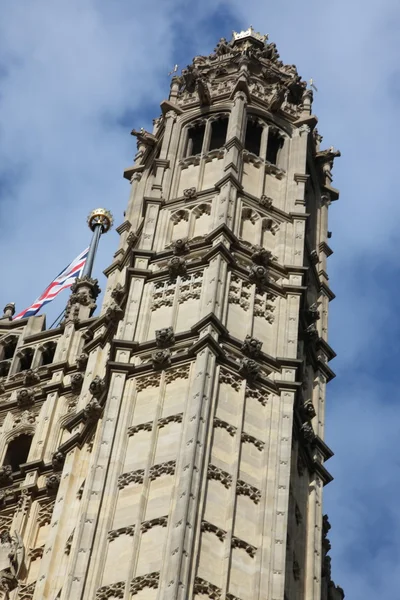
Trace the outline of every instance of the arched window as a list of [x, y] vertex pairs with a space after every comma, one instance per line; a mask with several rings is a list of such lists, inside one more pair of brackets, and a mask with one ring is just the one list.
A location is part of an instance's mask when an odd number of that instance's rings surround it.
[[274, 165], [278, 164], [279, 153], [283, 146], [283, 139], [278, 132], [272, 129], [269, 129], [268, 136], [266, 156], [266, 160]]
[[211, 136], [210, 141], [209, 150], [219, 149], [225, 145], [228, 125], [228, 117], [221, 117], [211, 122]]
[[20, 470], [20, 465], [26, 463], [28, 458], [32, 441], [33, 436], [28, 434], [22, 434], [12, 440], [8, 445], [5, 457], [3, 462], [3, 466], [8, 465], [12, 467], [12, 471], [15, 472]]
[[10, 360], [13, 358], [18, 341], [18, 338], [15, 336], [11, 336], [13, 337], [8, 337], [2, 344], [2, 350], [1, 360]]
[[201, 154], [202, 150], [204, 136], [205, 130], [205, 124], [201, 123], [197, 123], [192, 126], [188, 131], [188, 139], [186, 153], [187, 157], [196, 155]]
[[22, 371], [30, 369], [32, 364], [34, 354], [34, 350], [31, 348], [25, 348], [18, 353], [19, 359], [19, 364], [18, 371]]
[[57, 346], [55, 342], [47, 342], [41, 349], [41, 365], [48, 365], [52, 363], [53, 362], [56, 349]]
[[261, 140], [263, 129], [262, 125], [257, 122], [253, 120], [249, 119], [247, 123], [246, 133], [245, 140], [245, 149], [254, 154], [258, 156], [260, 155], [261, 144]]

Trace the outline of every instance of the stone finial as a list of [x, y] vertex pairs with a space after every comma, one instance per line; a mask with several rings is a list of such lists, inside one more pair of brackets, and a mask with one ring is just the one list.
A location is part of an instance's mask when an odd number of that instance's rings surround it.
[[168, 327], [156, 331], [156, 344], [158, 348], [167, 348], [175, 343], [175, 339], [174, 332], [172, 327]]
[[11, 320], [13, 316], [15, 313], [15, 303], [7, 303], [3, 310], [3, 314], [2, 318]]

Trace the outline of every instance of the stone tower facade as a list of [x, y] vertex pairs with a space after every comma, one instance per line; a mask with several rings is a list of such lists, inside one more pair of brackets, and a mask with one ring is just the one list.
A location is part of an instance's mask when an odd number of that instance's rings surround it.
[[118, 228], [121, 242], [107, 273], [107, 288], [99, 316], [93, 317], [98, 282], [86, 277], [74, 284], [63, 323], [55, 329], [46, 329], [44, 316], [12, 321], [13, 305], [8, 305], [0, 322], [0, 599], [21, 600], [343, 600], [343, 591], [331, 582], [327, 517], [322, 512], [322, 489], [332, 478], [324, 464], [333, 454], [324, 442], [325, 388], [333, 374], [327, 363], [335, 356], [327, 342], [328, 304], [333, 297], [327, 274], [328, 243], [327, 212], [339, 193], [331, 185], [331, 171], [337, 150], [322, 150], [312, 110], [313, 95], [293, 65], [284, 66], [274, 45], [251, 28], [219, 42], [213, 54], [194, 58], [193, 64], [172, 79], [169, 99], [163, 101], [152, 132], [133, 130], [139, 145], [133, 166], [124, 171], [132, 188], [124, 222]]

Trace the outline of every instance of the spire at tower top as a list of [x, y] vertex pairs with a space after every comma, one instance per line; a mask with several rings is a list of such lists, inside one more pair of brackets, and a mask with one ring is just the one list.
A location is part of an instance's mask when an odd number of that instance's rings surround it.
[[247, 30], [240, 31], [242, 32], [237, 32], [233, 31], [232, 34], [233, 34], [232, 41], [234, 43], [246, 39], [251, 38], [256, 41], [262, 43], [260, 44], [265, 44], [268, 39], [268, 34], [264, 35], [254, 30], [251, 24]]

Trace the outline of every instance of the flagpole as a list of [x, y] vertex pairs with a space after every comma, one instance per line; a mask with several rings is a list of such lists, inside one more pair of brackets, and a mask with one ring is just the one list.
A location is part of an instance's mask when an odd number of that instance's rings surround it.
[[93, 233], [91, 242], [89, 248], [88, 256], [83, 270], [82, 277], [91, 277], [95, 258], [100, 238], [102, 234], [108, 232], [113, 223], [113, 218], [111, 213], [105, 209], [99, 208], [92, 211], [89, 215], [87, 221], [89, 227]]

